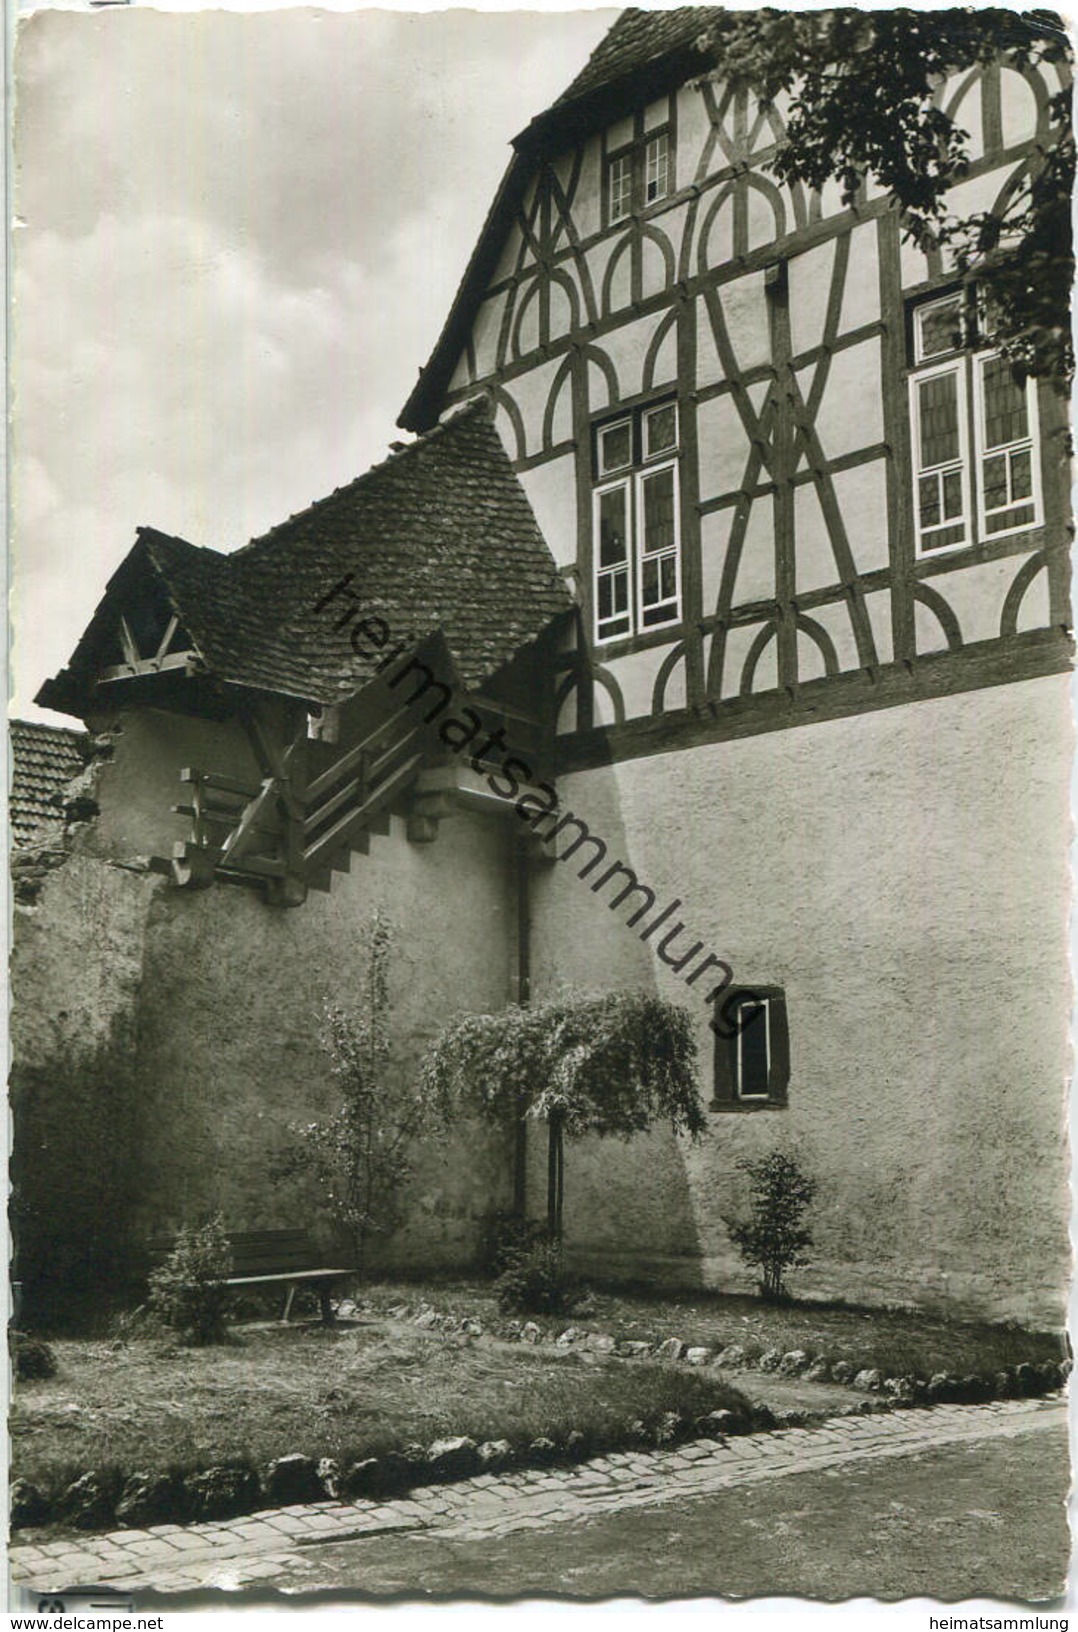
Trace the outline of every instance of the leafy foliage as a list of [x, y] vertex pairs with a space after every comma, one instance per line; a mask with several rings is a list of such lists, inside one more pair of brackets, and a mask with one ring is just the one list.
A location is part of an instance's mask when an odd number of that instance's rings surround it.
[[429, 1052], [422, 1070], [421, 1093], [447, 1120], [458, 1103], [492, 1119], [545, 1118], [550, 1129], [551, 1155], [548, 1171], [548, 1227], [552, 1237], [560, 1234], [564, 1135], [593, 1134], [629, 1138], [663, 1120], [695, 1140], [706, 1127], [696, 1082], [696, 1047], [690, 1015], [683, 1007], [646, 994], [621, 992], [588, 997], [566, 993], [548, 1003], [525, 1008], [512, 1006], [496, 1015], [470, 1015], [445, 1028]]
[[[1053, 13], [979, 9], [863, 11], [842, 7], [813, 12], [720, 12], [700, 40], [723, 78], [751, 83], [766, 103], [788, 94], [787, 137], [770, 164], [781, 179], [819, 188], [830, 177], [841, 181], [845, 203], [856, 201], [865, 177], [871, 173], [903, 213], [905, 232], [921, 248], [950, 245], [958, 272], [975, 276], [990, 310], [987, 342], [998, 346], [1019, 371], [1067, 383], [1074, 365], [1068, 315], [1073, 270], [1071, 204], [1075, 165], [1068, 66], [1071, 54], [1061, 21]], [[981, 211], [961, 216], [948, 209], [948, 191], [969, 173], [968, 134], [939, 103], [946, 78], [1000, 60], [1017, 69], [1058, 68], [1064, 87], [1048, 98], [1046, 134], [997, 214]]]
[[758, 1158], [744, 1158], [736, 1165], [748, 1175], [750, 1183], [750, 1217], [746, 1220], [724, 1218], [728, 1231], [745, 1261], [762, 1271], [761, 1293], [768, 1301], [778, 1301], [786, 1297], [785, 1270], [807, 1263], [806, 1250], [812, 1243], [812, 1234], [803, 1224], [804, 1215], [815, 1195], [816, 1181], [804, 1172], [795, 1157], [779, 1150]]
[[579, 1292], [565, 1272], [561, 1243], [544, 1229], [534, 1227], [517, 1246], [507, 1248], [503, 1255], [503, 1267], [494, 1284], [499, 1307], [505, 1313], [553, 1314], [568, 1313], [578, 1300]]
[[323, 1042], [341, 1098], [339, 1108], [328, 1118], [290, 1126], [291, 1144], [274, 1159], [273, 1172], [279, 1178], [303, 1177], [314, 1181], [331, 1216], [350, 1241], [358, 1270], [364, 1269], [372, 1235], [390, 1235], [403, 1220], [405, 1186], [413, 1170], [410, 1147], [427, 1119], [426, 1097], [406, 1087], [392, 1066], [389, 1022], [391, 1007], [387, 976], [393, 940], [388, 922], [377, 912], [367, 928], [367, 969], [361, 1009], [352, 1013], [330, 1003], [324, 1010]]
[[201, 1227], [185, 1227], [180, 1230], [173, 1250], [150, 1276], [149, 1309], [162, 1323], [176, 1331], [189, 1342], [202, 1345], [224, 1340], [231, 1296], [226, 1282], [231, 1269], [231, 1254], [222, 1219], [217, 1215]]
[[24, 1332], [11, 1328], [8, 1333], [8, 1349], [13, 1373], [16, 1381], [25, 1381], [46, 1379], [55, 1375], [57, 1367], [53, 1351], [47, 1343]]
[[449, 1116], [458, 1100], [487, 1115], [521, 1114], [546, 1119], [557, 1114], [567, 1134], [591, 1133], [629, 1138], [665, 1118], [678, 1131], [697, 1137], [706, 1127], [696, 1083], [696, 1046], [689, 1014], [684, 1007], [641, 993], [612, 993], [595, 996], [566, 996], [529, 1008], [511, 1007], [495, 1015], [469, 1015], [445, 1029], [429, 1052], [423, 1068], [423, 1092]]

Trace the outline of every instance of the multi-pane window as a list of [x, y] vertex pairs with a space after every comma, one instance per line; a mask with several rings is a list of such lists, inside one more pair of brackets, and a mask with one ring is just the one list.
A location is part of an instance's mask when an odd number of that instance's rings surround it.
[[665, 198], [673, 191], [673, 155], [669, 128], [640, 137], [607, 159], [607, 220], [612, 225], [627, 218], [634, 210], [647, 208]]
[[637, 409], [598, 427], [595, 434], [597, 483], [594, 496], [595, 638], [600, 642], [626, 637], [677, 621], [680, 616], [680, 582], [677, 453], [678, 427], [676, 403], [670, 402]]
[[627, 217], [632, 211], [632, 185], [633, 175], [632, 154], [630, 152], [619, 155], [611, 160], [609, 170], [609, 199], [610, 221], [614, 223]]
[[1036, 404], [1032, 382], [1017, 384], [1008, 363], [996, 353], [976, 351], [972, 346], [972, 308], [965, 293], [958, 292], [915, 308], [913, 315], [913, 370], [910, 378], [916, 536], [919, 554], [960, 547], [1040, 524], [1041, 517], [1037, 471]]
[[665, 130], [648, 139], [645, 149], [644, 200], [645, 204], [651, 204], [665, 197], [669, 191], [669, 135]]
[[1007, 362], [999, 356], [975, 358], [979, 437], [981, 519], [983, 534], [988, 536], [1034, 525], [1037, 519], [1034, 479], [1034, 443], [1032, 433], [1033, 406], [1030, 386], [1017, 386]]

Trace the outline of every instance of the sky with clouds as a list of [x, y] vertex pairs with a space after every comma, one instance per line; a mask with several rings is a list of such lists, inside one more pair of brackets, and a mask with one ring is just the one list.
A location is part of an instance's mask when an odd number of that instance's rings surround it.
[[566, 87], [617, 13], [612, 10], [534, 13], [311, 11], [169, 13], [135, 8], [100, 12], [41, 11], [22, 22], [17, 44], [15, 279], [11, 368], [14, 419], [12, 711], [57, 721], [31, 704], [39, 683], [64, 663], [140, 523], [229, 551], [385, 457], [398, 413], [434, 343], [509, 156], [508, 140]]

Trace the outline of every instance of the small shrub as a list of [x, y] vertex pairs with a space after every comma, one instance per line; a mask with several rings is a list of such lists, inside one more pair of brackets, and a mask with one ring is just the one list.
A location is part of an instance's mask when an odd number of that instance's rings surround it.
[[46, 1379], [55, 1375], [57, 1367], [53, 1351], [46, 1342], [16, 1330], [9, 1330], [8, 1338], [10, 1359], [16, 1381], [28, 1381]]
[[149, 1309], [162, 1323], [176, 1331], [187, 1341], [197, 1344], [220, 1342], [224, 1339], [230, 1304], [229, 1290], [225, 1284], [231, 1268], [230, 1252], [221, 1217], [216, 1217], [201, 1227], [180, 1229], [174, 1249], [150, 1277]]
[[527, 1253], [535, 1244], [548, 1238], [546, 1224], [523, 1218], [516, 1213], [502, 1211], [493, 1213], [485, 1221], [477, 1253], [477, 1266], [492, 1277], [498, 1277], [523, 1253]]
[[803, 1224], [804, 1215], [815, 1194], [816, 1182], [804, 1172], [794, 1157], [780, 1151], [773, 1151], [763, 1157], [743, 1159], [736, 1165], [747, 1174], [750, 1182], [750, 1215], [748, 1219], [724, 1218], [730, 1235], [747, 1263], [761, 1270], [760, 1293], [766, 1300], [776, 1302], [786, 1299], [785, 1271], [807, 1263], [806, 1250], [812, 1243], [812, 1234]]
[[565, 1271], [559, 1242], [541, 1229], [536, 1233], [533, 1227], [530, 1237], [526, 1236], [518, 1247], [505, 1247], [503, 1257], [504, 1266], [494, 1284], [500, 1310], [505, 1313], [569, 1313], [575, 1303], [578, 1293]]

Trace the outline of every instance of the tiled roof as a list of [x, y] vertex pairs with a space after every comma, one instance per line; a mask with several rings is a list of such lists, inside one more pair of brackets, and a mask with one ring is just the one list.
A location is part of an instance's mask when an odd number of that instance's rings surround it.
[[646, 68], [657, 59], [673, 52], [692, 48], [711, 22], [724, 15], [721, 7], [689, 6], [665, 10], [628, 9], [622, 13], [593, 52], [584, 68], [553, 106], [558, 107], [605, 87], [622, 78]]
[[492, 674], [573, 604], [493, 424], [489, 401], [481, 397], [362, 477], [279, 526], [232, 558], [235, 572], [251, 588], [250, 610], [260, 623], [251, 629], [246, 671], [253, 684], [291, 679], [292, 687], [326, 702], [346, 693], [373, 673], [378, 659], [356, 656], [345, 633], [333, 631], [334, 612], [315, 613], [315, 604], [349, 571], [365, 609], [384, 618], [394, 641], [440, 629], [464, 682], [471, 685]]
[[375, 672], [379, 652], [367, 641], [355, 652], [347, 629], [333, 626], [351, 603], [343, 597], [319, 614], [314, 607], [346, 575], [365, 612], [381, 616], [394, 643], [413, 644], [439, 628], [463, 682], [472, 686], [496, 671], [573, 604], [493, 425], [488, 400], [482, 397], [353, 482], [228, 557], [143, 528], [137, 545], [116, 575], [65, 675], [42, 691], [49, 703], [71, 709], [80, 690], [87, 708], [102, 643], [117, 619], [126, 586], [136, 586], [148, 562], [208, 669], [218, 680], [328, 703], [349, 695]]
[[86, 733], [34, 722], [14, 720], [9, 723], [13, 763], [9, 807], [12, 842], [17, 847], [29, 844], [47, 825], [58, 822], [61, 813], [54, 797], [85, 768], [89, 738]]

